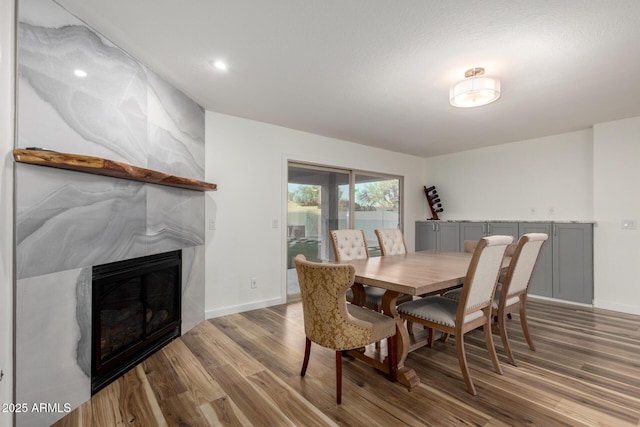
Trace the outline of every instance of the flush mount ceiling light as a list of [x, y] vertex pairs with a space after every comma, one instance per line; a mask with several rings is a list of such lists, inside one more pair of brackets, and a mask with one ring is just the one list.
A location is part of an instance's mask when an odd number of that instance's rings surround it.
[[466, 79], [459, 82], [452, 86], [450, 90], [450, 104], [455, 107], [466, 108], [482, 106], [493, 102], [500, 98], [500, 80], [493, 78], [484, 76], [485, 69], [479, 67], [470, 69], [465, 72]]

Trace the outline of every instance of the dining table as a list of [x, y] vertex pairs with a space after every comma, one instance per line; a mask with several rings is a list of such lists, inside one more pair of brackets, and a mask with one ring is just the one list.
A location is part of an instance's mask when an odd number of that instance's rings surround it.
[[[389, 256], [372, 257], [347, 262], [355, 267], [355, 283], [352, 289], [354, 293], [353, 303], [361, 303], [364, 299], [364, 285], [373, 286], [385, 289], [382, 302], [382, 312], [395, 319], [397, 336], [397, 380], [411, 389], [420, 383], [420, 379], [415, 370], [405, 364], [409, 352], [426, 344], [427, 334], [409, 333], [396, 308], [396, 300], [403, 294], [414, 296], [439, 293], [462, 284], [466, 275], [473, 254], [465, 252], [449, 252], [429, 250]], [[371, 351], [352, 350], [348, 353], [355, 358], [365, 361], [375, 368], [388, 373], [388, 366], [379, 349]], [[505, 257], [503, 268], [508, 267], [509, 258]]]

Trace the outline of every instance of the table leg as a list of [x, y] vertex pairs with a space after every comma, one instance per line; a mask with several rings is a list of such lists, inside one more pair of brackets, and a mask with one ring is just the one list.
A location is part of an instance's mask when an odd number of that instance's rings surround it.
[[366, 295], [365, 293], [363, 284], [359, 283], [354, 283], [351, 288], [351, 289], [353, 293], [353, 298], [352, 303], [359, 306], [364, 306], [364, 305], [366, 301]]
[[397, 367], [398, 373], [397, 377], [399, 382], [411, 389], [420, 383], [420, 379], [414, 369], [404, 366], [408, 354], [410, 341], [407, 329], [397, 310], [396, 305], [397, 298], [401, 295], [399, 292], [387, 290], [383, 296], [382, 303], [383, 314], [394, 318], [396, 324], [397, 338]]

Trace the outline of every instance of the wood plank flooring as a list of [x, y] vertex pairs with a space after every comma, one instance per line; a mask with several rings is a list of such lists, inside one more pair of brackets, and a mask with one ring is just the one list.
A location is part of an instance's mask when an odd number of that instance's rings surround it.
[[501, 426], [640, 426], [640, 316], [531, 299], [528, 304], [529, 325], [537, 351], [530, 351], [521, 332], [517, 315], [509, 322], [508, 329], [518, 367], [507, 364], [498, 335], [494, 336], [504, 375], [498, 375], [493, 371], [480, 330], [466, 335], [467, 356], [478, 396], [468, 395], [458, 366], [453, 339], [411, 352], [406, 363], [415, 368], [423, 382], [411, 391], [396, 383], [392, 383], [365, 364], [350, 358], [343, 358], [343, 404], [335, 404], [334, 352], [313, 344], [306, 378], [299, 376], [304, 350], [303, 312], [299, 302], [222, 317], [203, 322], [150, 357], [58, 422], [56, 426], [367, 426], [445, 426], [452, 425]]

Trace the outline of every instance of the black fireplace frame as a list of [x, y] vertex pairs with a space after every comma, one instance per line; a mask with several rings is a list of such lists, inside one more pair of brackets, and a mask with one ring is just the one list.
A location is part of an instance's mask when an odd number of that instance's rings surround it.
[[[91, 394], [93, 395], [165, 345], [181, 335], [182, 252], [180, 250], [121, 261], [93, 267], [92, 302], [92, 321]], [[176, 269], [178, 283], [174, 290], [173, 303], [174, 319], [157, 331], [147, 334], [146, 317], [142, 316], [143, 326], [142, 330], [143, 338], [123, 351], [101, 362], [100, 330], [101, 326], [100, 312], [97, 308], [99, 303], [100, 287], [115, 281], [123, 281], [137, 277], [141, 277], [141, 300], [146, 304], [145, 297], [147, 284], [144, 279], [145, 275], [156, 271], [171, 268]]]

